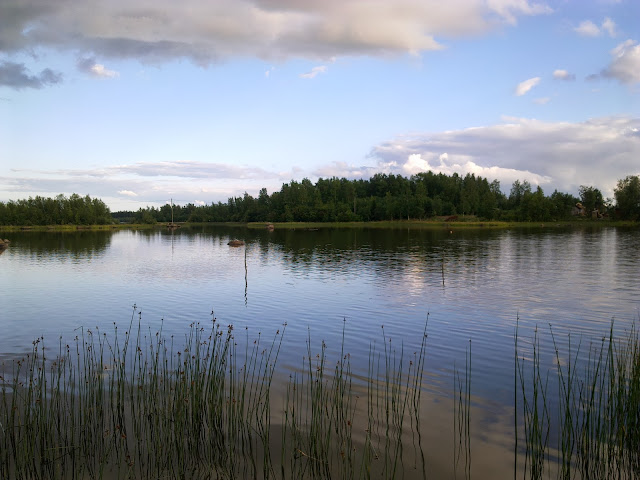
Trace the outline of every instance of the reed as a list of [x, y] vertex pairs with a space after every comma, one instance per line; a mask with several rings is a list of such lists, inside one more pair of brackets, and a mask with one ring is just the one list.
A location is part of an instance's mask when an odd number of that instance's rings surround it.
[[[269, 338], [220, 324], [212, 312], [210, 323], [192, 323], [184, 335], [174, 337], [142, 326], [142, 314], [135, 308], [125, 331], [114, 324], [112, 332], [80, 328], [70, 344], [61, 341], [51, 350], [42, 337], [34, 341], [29, 355], [0, 365], [0, 478], [31, 479], [90, 479], [375, 478], [429, 477], [422, 436], [429, 423], [422, 405], [427, 335], [426, 322], [419, 348], [410, 355], [381, 328], [380, 340], [370, 343], [366, 372], [355, 371], [345, 347], [346, 325], [339, 348], [329, 349], [323, 340], [316, 347], [309, 330], [302, 367], [292, 372], [283, 390], [274, 387], [286, 324]], [[555, 367], [547, 368], [548, 352], [541, 349], [541, 333], [535, 329], [532, 342], [525, 343], [516, 328], [514, 358], [515, 451], [514, 478], [640, 478], [640, 350], [636, 326], [615, 337], [612, 324], [607, 335], [587, 348], [570, 336], [565, 348], [553, 328], [549, 330]], [[470, 479], [472, 472], [471, 341], [466, 353], [463, 373], [454, 366], [453, 422], [454, 438], [453, 472]]]
[[[33, 479], [283, 478], [366, 478], [374, 472], [381, 478], [395, 478], [402, 469], [405, 421], [419, 431], [420, 396], [425, 355], [426, 334], [419, 349], [405, 366], [401, 345], [398, 352], [383, 333], [384, 350], [380, 352], [372, 345], [368, 378], [355, 375], [343, 342], [338, 361], [330, 366], [324, 342], [314, 356], [310, 333], [302, 369], [292, 374], [280, 409], [273, 407], [279, 402], [272, 397], [274, 375], [286, 325], [270, 339], [251, 338], [248, 329], [240, 337], [231, 326], [222, 326], [212, 314], [211, 325], [193, 323], [182, 339], [142, 327], [141, 314], [135, 307], [125, 333], [115, 325], [109, 336], [98, 329], [80, 329], [71, 344], [60, 342], [54, 354], [45, 346], [43, 337], [33, 342], [32, 351], [20, 359], [0, 366], [0, 478]], [[353, 431], [368, 431], [364, 442]]]
[[[516, 387], [516, 405], [521, 405], [521, 417], [523, 421], [524, 436], [520, 430], [516, 419], [516, 439], [523, 436], [525, 460], [524, 478], [540, 478], [544, 475], [566, 479], [573, 478], [605, 479], [612, 478], [640, 478], [640, 353], [637, 330], [634, 325], [621, 336], [615, 337], [612, 323], [608, 334], [598, 343], [591, 343], [586, 353], [581, 354], [581, 342], [575, 345], [569, 334], [566, 356], [561, 352], [554, 331], [549, 327], [554, 349], [556, 368], [543, 374], [540, 362], [541, 349], [537, 329], [529, 352], [530, 360], [526, 360], [519, 347], [516, 330]], [[551, 395], [549, 381], [553, 376], [557, 381], [557, 398]], [[551, 424], [557, 425], [557, 431], [551, 434]], [[551, 436], [555, 437], [555, 445], [551, 444]]]
[[454, 478], [458, 478], [458, 465], [464, 462], [464, 479], [471, 479], [471, 427], [470, 423], [471, 415], [471, 339], [468, 348], [465, 354], [465, 359], [464, 382], [458, 369], [454, 366], [454, 465]]
[[[340, 357], [333, 368], [333, 375], [328, 375], [326, 345], [323, 341], [319, 353], [312, 355], [310, 334], [307, 343], [307, 354], [304, 359], [305, 370], [300, 375], [292, 374], [287, 388], [283, 442], [283, 453], [289, 460], [288, 473], [294, 478], [397, 478], [404, 469], [403, 454], [405, 435], [411, 430], [414, 464], [408, 468], [422, 472], [422, 478], [426, 477], [426, 468], [420, 434], [420, 415], [423, 374], [426, 350], [426, 326], [419, 350], [413, 353], [406, 367], [402, 345], [396, 350], [391, 339], [386, 336], [382, 327], [382, 349], [374, 343], [370, 346], [368, 371], [363, 383], [355, 383], [350, 361], [350, 355], [344, 351], [344, 329]], [[358, 438], [357, 431], [365, 431], [363, 443]]]

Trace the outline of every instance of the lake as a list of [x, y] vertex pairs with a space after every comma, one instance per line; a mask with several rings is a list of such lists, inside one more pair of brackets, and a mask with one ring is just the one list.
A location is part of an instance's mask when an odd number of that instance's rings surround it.
[[[639, 229], [550, 226], [533, 229], [464, 229], [453, 225], [449, 228], [354, 228], [262, 230], [239, 227], [194, 227], [177, 229], [4, 233], [13, 243], [0, 257], [0, 361], [6, 361], [28, 352], [34, 339], [43, 336], [50, 347], [77, 335], [80, 327], [109, 331], [115, 323], [128, 326], [135, 306], [143, 327], [180, 337], [192, 322], [210, 323], [212, 311], [218, 321], [254, 338], [258, 333], [270, 339], [287, 324], [277, 369], [282, 380], [301, 368], [310, 338], [312, 352], [319, 351], [324, 341], [329, 359], [343, 349], [350, 354], [354, 371], [366, 372], [370, 347], [386, 344], [408, 356], [419, 348], [426, 323], [427, 339], [424, 389], [438, 402], [449, 405], [454, 394], [454, 369], [464, 370], [466, 353], [471, 349], [471, 389], [477, 421], [484, 425], [512, 422], [514, 386], [514, 336], [517, 324], [523, 352], [531, 343], [536, 327], [540, 330], [542, 366], [552, 368], [557, 359], [549, 332], [552, 327], [561, 356], [570, 345], [598, 343], [613, 324], [616, 331], [628, 329], [640, 317], [640, 233]], [[237, 249], [226, 244], [235, 237], [246, 243]]]

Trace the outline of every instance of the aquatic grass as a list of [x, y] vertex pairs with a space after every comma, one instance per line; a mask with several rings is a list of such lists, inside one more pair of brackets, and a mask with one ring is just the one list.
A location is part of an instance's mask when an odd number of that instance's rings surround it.
[[166, 339], [161, 332], [142, 331], [139, 314], [137, 326], [132, 320], [122, 342], [116, 325], [112, 339], [98, 330], [81, 330], [72, 345], [60, 345], [58, 355], [49, 363], [42, 338], [35, 341], [32, 352], [12, 364], [10, 373], [3, 364], [0, 418], [3, 426], [0, 444], [0, 477], [5, 478], [149, 478], [197, 478], [207, 472], [207, 476], [234, 478], [245, 465], [235, 451], [245, 448], [247, 443], [268, 445], [269, 387], [281, 341], [279, 331], [268, 348], [263, 348], [258, 339], [242, 360], [236, 360], [235, 342], [231, 327], [224, 329], [213, 319], [213, 326], [207, 334], [202, 324], [194, 323], [185, 337], [184, 347], [176, 351], [173, 337]]
[[[581, 354], [581, 341], [575, 348], [569, 333], [565, 361], [552, 328], [550, 332], [553, 345], [556, 368], [543, 375], [540, 359], [541, 352], [537, 328], [531, 346], [531, 361], [519, 356], [518, 335], [516, 330], [516, 379], [519, 389], [514, 400], [520, 399], [524, 431], [524, 444], [525, 461], [524, 478], [541, 478], [545, 471], [562, 479], [579, 478], [599, 479], [618, 478], [637, 478], [640, 474], [640, 349], [635, 324], [621, 336], [615, 337], [612, 322], [608, 335], [603, 336], [599, 343], [591, 343], [586, 356]], [[548, 381], [552, 375], [558, 380], [557, 399], [551, 397]], [[556, 447], [550, 447], [552, 412], [555, 412], [557, 430], [553, 434], [556, 438]], [[516, 417], [516, 440], [520, 434]]]
[[[282, 410], [274, 409], [273, 380], [286, 324], [265, 342], [261, 333], [251, 338], [248, 328], [240, 337], [231, 325], [222, 327], [213, 314], [209, 326], [194, 322], [183, 336], [165, 336], [162, 323], [157, 331], [142, 327], [142, 314], [134, 307], [128, 327], [123, 332], [116, 324], [109, 335], [97, 328], [79, 328], [69, 345], [60, 340], [57, 351], [51, 354], [42, 337], [34, 341], [32, 351], [24, 357], [0, 366], [0, 478], [26, 479], [103, 478], [107, 479], [208, 478], [370, 478], [395, 478], [403, 466], [402, 444], [407, 422], [411, 428], [420, 429], [419, 416], [426, 338], [405, 369], [402, 345], [397, 352], [383, 333], [384, 353], [378, 354], [372, 346], [369, 379], [353, 374], [343, 335], [339, 360], [330, 367], [325, 342], [314, 356], [310, 332], [302, 370], [292, 373]], [[352, 432], [368, 430], [365, 441]], [[414, 439], [414, 449], [421, 449], [420, 439]], [[282, 435], [274, 437], [280, 427]]]
[[[420, 434], [420, 403], [426, 347], [426, 330], [419, 350], [414, 353], [406, 368], [402, 344], [397, 352], [388, 336], [382, 334], [383, 349], [379, 351], [375, 342], [370, 345], [368, 369], [363, 385], [352, 372], [349, 354], [344, 351], [344, 330], [339, 358], [332, 370], [327, 364], [327, 345], [322, 341], [319, 353], [312, 354], [310, 333], [307, 342], [307, 355], [303, 358], [304, 369], [291, 375], [287, 389], [283, 438], [283, 456], [289, 459], [287, 472], [294, 478], [396, 478], [403, 469], [403, 448], [408, 422], [412, 435], [414, 470], [422, 470], [422, 478], [427, 476]], [[358, 433], [363, 431], [365, 435], [362, 442]]]
[[[545, 458], [548, 452], [548, 446], [550, 430], [550, 416], [547, 399], [548, 383], [548, 375], [543, 379], [540, 367], [540, 349], [538, 331], [536, 327], [532, 346], [531, 367], [529, 371], [530, 378], [525, 378], [525, 357], [519, 358], [517, 328], [516, 332], [516, 352], [515, 359], [517, 376], [522, 397], [522, 409], [525, 445], [525, 455], [524, 478], [538, 479], [542, 478], [545, 464]], [[520, 432], [516, 431], [516, 438]], [[516, 408], [518, 403], [516, 398]]]
[[[142, 326], [142, 315], [135, 306], [125, 330], [115, 325], [109, 334], [98, 328], [79, 328], [70, 344], [61, 341], [51, 350], [42, 337], [35, 340], [29, 353], [13, 361], [0, 363], [0, 478], [32, 479], [283, 478], [429, 478], [422, 438], [430, 423], [422, 404], [427, 334], [426, 322], [420, 346], [411, 355], [382, 328], [379, 341], [371, 341], [366, 372], [355, 371], [346, 348], [346, 321], [343, 327], [341, 344], [330, 348], [322, 341], [315, 346], [309, 329], [301, 368], [292, 370], [283, 392], [274, 385], [286, 324], [271, 337], [219, 324], [212, 311], [210, 323], [191, 323], [183, 335], [166, 335], [162, 322], [157, 331]], [[550, 328], [551, 353], [541, 348], [542, 334], [535, 328], [532, 342], [524, 342], [516, 327], [514, 357], [515, 451], [514, 478], [638, 478], [640, 474], [640, 349], [635, 326], [616, 337], [612, 323], [608, 334], [584, 347], [584, 341], [571, 336], [563, 343], [555, 330]], [[454, 366], [453, 422], [454, 436], [453, 472], [463, 467], [465, 479], [472, 476], [471, 377], [471, 342], [466, 352], [463, 374]], [[552, 359], [556, 366], [544, 367]]]
[[454, 363], [454, 472], [454, 478], [457, 478], [457, 471], [458, 465], [464, 457], [464, 473], [465, 479], [471, 479], [471, 431], [470, 427], [471, 407], [471, 339], [468, 348], [465, 354], [465, 361], [464, 382], [461, 377]]

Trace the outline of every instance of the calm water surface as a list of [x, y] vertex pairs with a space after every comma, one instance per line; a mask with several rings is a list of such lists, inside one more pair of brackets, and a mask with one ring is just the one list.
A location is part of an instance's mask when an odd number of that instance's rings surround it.
[[[272, 231], [221, 227], [177, 230], [51, 233], [25, 232], [11, 234], [12, 245], [0, 257], [0, 359], [29, 350], [32, 340], [42, 335], [55, 347], [59, 336], [74, 337], [77, 327], [109, 329], [114, 323], [128, 324], [134, 303], [142, 314], [142, 324], [180, 336], [192, 321], [209, 322], [213, 311], [220, 322], [270, 337], [287, 323], [284, 346], [279, 362], [284, 371], [300, 368], [309, 335], [315, 352], [323, 339], [331, 351], [339, 351], [344, 326], [347, 346], [356, 367], [366, 368], [370, 344], [381, 345], [384, 335], [396, 349], [411, 353], [417, 348], [428, 317], [428, 389], [451, 393], [453, 368], [464, 366], [465, 352], [471, 342], [475, 394], [498, 404], [510, 402], [513, 392], [513, 337], [518, 318], [521, 338], [530, 340], [537, 325], [545, 334], [551, 323], [561, 346], [569, 333], [585, 343], [602, 337], [614, 319], [616, 329], [624, 329], [639, 318], [640, 231], [610, 228], [588, 229], [486, 230], [358, 229], [280, 230]], [[236, 249], [226, 245], [230, 238], [241, 238], [247, 245]], [[552, 344], [542, 341], [547, 361], [553, 360]]]
[[[328, 361], [337, 360], [343, 339], [355, 374], [366, 374], [371, 345], [382, 352], [383, 344], [408, 358], [419, 347], [427, 320], [426, 424], [422, 426], [430, 468], [443, 468], [441, 478], [450, 477], [454, 446], [452, 406], [455, 369], [465, 370], [465, 355], [471, 347], [473, 471], [480, 478], [502, 478], [512, 474], [514, 369], [514, 333], [518, 324], [520, 354], [527, 358], [535, 330], [539, 328], [542, 368], [553, 371], [556, 360], [550, 329], [554, 332], [562, 363], [568, 359], [568, 345], [599, 343], [614, 321], [615, 331], [622, 332], [640, 319], [640, 230], [613, 228], [579, 229], [556, 226], [534, 230], [378, 229], [262, 230], [220, 227], [101, 232], [24, 232], [7, 234], [13, 243], [0, 257], [0, 362], [13, 360], [31, 349], [31, 341], [43, 335], [48, 348], [55, 349], [60, 341], [69, 342], [85, 328], [111, 332], [115, 323], [126, 328], [133, 315], [150, 335], [159, 330], [180, 339], [194, 322], [210, 325], [212, 311], [222, 325], [234, 324], [235, 331], [252, 341], [259, 334], [270, 339], [287, 324], [277, 372], [282, 380], [301, 368], [309, 339], [314, 354], [326, 343]], [[246, 245], [235, 249], [226, 245], [233, 237], [246, 241]]]

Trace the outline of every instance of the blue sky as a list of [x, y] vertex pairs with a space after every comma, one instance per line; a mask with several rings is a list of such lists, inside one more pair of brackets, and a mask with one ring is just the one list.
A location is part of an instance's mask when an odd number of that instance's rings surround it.
[[114, 0], [110, 2], [94, 0], [0, 0], [0, 200], [77, 193], [101, 198], [114, 210], [173, 202], [207, 204], [266, 187], [270, 194], [286, 181], [327, 177], [367, 178], [378, 172], [408, 176], [422, 171], [471, 173], [499, 181], [507, 193], [514, 179], [527, 180], [549, 194], [555, 189], [576, 194], [579, 185], [593, 185], [611, 197], [617, 180], [640, 171], [640, 3], [635, 0], [532, 1], [526, 0], [332, 0], [314, 1], [274, 0]]

